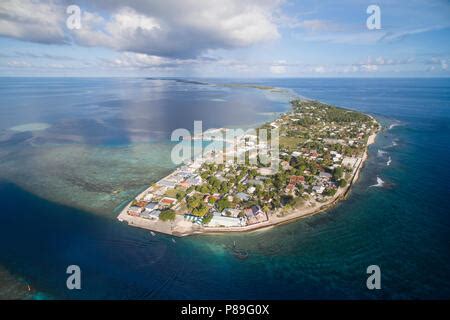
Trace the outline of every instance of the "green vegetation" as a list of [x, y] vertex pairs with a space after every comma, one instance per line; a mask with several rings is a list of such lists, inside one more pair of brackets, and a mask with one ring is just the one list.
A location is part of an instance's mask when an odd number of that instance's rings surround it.
[[208, 212], [208, 208], [204, 202], [203, 200], [203, 196], [200, 194], [196, 194], [192, 196], [187, 198], [186, 201], [188, 210], [190, 210], [192, 214], [201, 217], [205, 216]]
[[216, 206], [219, 212], [221, 212], [225, 209], [230, 207], [230, 203], [229, 202], [226, 198], [223, 198], [218, 201], [217, 200]]
[[186, 193], [182, 191], [178, 191], [176, 194], [176, 198], [179, 202], [180, 201], [185, 198], [186, 194]]
[[335, 168], [335, 169], [333, 173], [333, 178], [337, 181], [342, 178], [344, 171], [342, 167], [339, 167]]
[[159, 216], [159, 219], [163, 221], [171, 221], [175, 219], [176, 215], [175, 211], [170, 209], [166, 209], [161, 212]]
[[213, 216], [213, 214], [209, 213], [206, 215], [205, 215], [202, 221], [203, 224], [208, 224], [211, 220]]
[[323, 193], [323, 195], [328, 196], [334, 196], [336, 194], [337, 190], [338, 189], [331, 188], [330, 189], [326, 189]]
[[291, 151], [296, 149], [300, 143], [299, 137], [281, 136], [279, 140], [279, 144], [281, 148], [287, 149]]
[[175, 189], [170, 189], [165, 192], [165, 196], [173, 198], [176, 198], [176, 196], [179, 191]]

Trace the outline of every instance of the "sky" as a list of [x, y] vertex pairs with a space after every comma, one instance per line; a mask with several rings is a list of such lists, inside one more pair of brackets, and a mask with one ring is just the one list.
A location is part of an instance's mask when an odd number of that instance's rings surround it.
[[233, 78], [274, 77], [450, 77], [450, 0], [413, 0], [407, 1], [385, 0], [374, 1], [356, 0], [329, 1], [315, 0], [138, 0], [121, 1], [115, 0], [0, 0], [0, 76], [135, 76], [158, 77], [229, 77]]

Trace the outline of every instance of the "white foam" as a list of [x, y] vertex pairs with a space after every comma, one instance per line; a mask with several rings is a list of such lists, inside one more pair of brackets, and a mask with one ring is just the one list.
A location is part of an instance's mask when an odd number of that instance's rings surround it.
[[387, 162], [386, 163], [387, 166], [391, 166], [390, 165], [392, 161], [391, 157], [389, 155], [389, 158]]
[[402, 125], [399, 123], [392, 123], [388, 128], [388, 130], [390, 130], [396, 127]]
[[378, 149], [377, 153], [378, 157], [381, 157], [386, 155], [388, 153], [386, 151], [379, 149]]
[[397, 140], [393, 140], [391, 144], [384, 147], [386, 149], [388, 149], [396, 147], [398, 144], [396, 141]]
[[369, 187], [382, 187], [384, 186], [384, 182], [381, 178], [377, 176], [377, 184], [372, 185]]

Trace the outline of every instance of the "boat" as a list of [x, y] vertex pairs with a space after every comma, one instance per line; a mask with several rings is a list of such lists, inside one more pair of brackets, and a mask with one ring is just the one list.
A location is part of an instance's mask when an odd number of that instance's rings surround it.
[[157, 235], [152, 231], [150, 231], [151, 235], [153, 236]]

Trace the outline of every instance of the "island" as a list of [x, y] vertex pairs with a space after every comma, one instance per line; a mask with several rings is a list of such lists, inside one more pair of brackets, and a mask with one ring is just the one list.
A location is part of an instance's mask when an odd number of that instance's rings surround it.
[[380, 126], [373, 116], [311, 100], [297, 99], [291, 101], [291, 109], [272, 122], [264, 124], [260, 128], [279, 130], [279, 159], [277, 171], [258, 163], [239, 163], [232, 161], [217, 164], [210, 160], [211, 155], [184, 163], [169, 175], [152, 184], [122, 209], [118, 217], [119, 221], [127, 222], [128, 225], [175, 236], [201, 234], [251, 231], [290, 222], [328, 209], [347, 196], [351, 187], [355, 182], [366, 159], [368, 146], [373, 143]]

